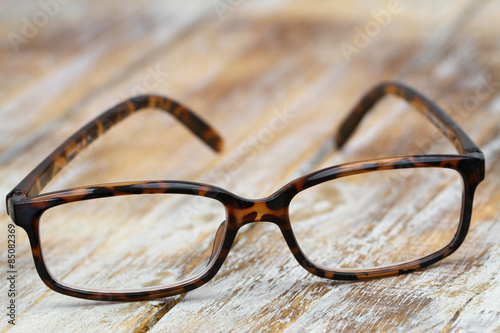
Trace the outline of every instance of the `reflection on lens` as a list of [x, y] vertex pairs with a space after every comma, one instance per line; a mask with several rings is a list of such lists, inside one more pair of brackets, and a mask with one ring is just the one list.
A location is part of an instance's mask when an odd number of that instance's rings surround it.
[[442, 249], [451, 242], [459, 226], [462, 203], [463, 184], [460, 174], [454, 170], [439, 168], [415, 168], [372, 172], [340, 178], [322, 183], [298, 193], [292, 200], [289, 211], [293, 232], [302, 251], [314, 264], [330, 269], [367, 269], [387, 266], [417, 259]]
[[206, 267], [214, 250], [214, 241], [219, 226], [224, 223], [226, 215], [224, 206], [218, 201], [205, 197], [175, 194], [150, 194], [148, 195], [129, 195], [89, 200], [65, 204], [50, 209], [43, 214], [40, 221], [40, 234], [42, 253], [47, 267], [55, 279], [72, 286], [91, 289], [124, 290], [163, 286], [184, 281], [201, 273]]

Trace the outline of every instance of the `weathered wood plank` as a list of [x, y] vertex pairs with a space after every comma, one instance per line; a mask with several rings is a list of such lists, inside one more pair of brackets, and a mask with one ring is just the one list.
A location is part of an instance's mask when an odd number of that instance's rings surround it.
[[[34, 270], [26, 237], [18, 229], [19, 303], [20, 315], [16, 327], [0, 326], [10, 332], [27, 330], [79, 330], [91, 327], [96, 330], [137, 331], [238, 331], [417, 330], [496, 330], [500, 325], [497, 301], [500, 288], [496, 271], [499, 263], [497, 193], [499, 146], [499, 97], [496, 75], [484, 89], [480, 79], [488, 81], [490, 74], [498, 74], [499, 64], [485, 53], [495, 54], [498, 48], [493, 27], [498, 4], [492, 2], [471, 7], [466, 1], [442, 11], [430, 3], [402, 3], [402, 10], [348, 63], [338, 44], [353, 41], [356, 26], [362, 27], [371, 20], [370, 11], [387, 8], [387, 3], [359, 4], [338, 7], [327, 2], [276, 4], [270, 7], [243, 3], [220, 20], [210, 3], [181, 19], [174, 15], [174, 5], [158, 8], [157, 1], [123, 10], [106, 30], [96, 24], [89, 34], [104, 34], [91, 41], [71, 44], [74, 52], [66, 52], [63, 45], [55, 44], [64, 62], [57, 67], [63, 82], [69, 82], [79, 68], [79, 87], [68, 95], [61, 93], [58, 77], [50, 66], [33, 65], [37, 72], [18, 84], [5, 85], [6, 98], [1, 107], [3, 141], [0, 150], [0, 170], [9, 177], [1, 185], [5, 193], [47, 153], [84, 122], [124, 96], [142, 88], [180, 99], [210, 121], [226, 137], [226, 152], [216, 157], [164, 114], [148, 112], [127, 121], [78, 158], [47, 190], [103, 182], [139, 179], [185, 179], [214, 183], [246, 197], [263, 197], [281, 186], [312, 158], [359, 95], [381, 78], [403, 79], [453, 111], [468, 133], [484, 147], [488, 161], [488, 180], [479, 188], [471, 232], [459, 252], [432, 268], [405, 276], [358, 283], [332, 282], [314, 277], [300, 268], [290, 254], [277, 229], [267, 223], [246, 228], [217, 277], [202, 288], [159, 304], [153, 302], [104, 304], [74, 299], [47, 290]], [[388, 101], [370, 115], [345, 149], [328, 156], [318, 167], [367, 158], [423, 152], [454, 152], [423, 118], [395, 101]], [[140, 86], [156, 65], [167, 75], [152, 86]], [[128, 22], [138, 17], [153, 34], [147, 37]], [[15, 112], [32, 117], [25, 127], [10, 120]], [[490, 92], [471, 109], [467, 105], [479, 89]], [[77, 62], [94, 59], [90, 67], [78, 67]], [[49, 90], [40, 106], [32, 101], [44, 95], [44, 88]], [[36, 52], [30, 52], [31, 59], [44, 63]], [[7, 57], [6, 71], [16, 60]], [[139, 150], [146, 155], [140, 162], [136, 156]], [[28, 138], [18, 144], [14, 137]], [[61, 10], [61, 19], [69, 14]]]

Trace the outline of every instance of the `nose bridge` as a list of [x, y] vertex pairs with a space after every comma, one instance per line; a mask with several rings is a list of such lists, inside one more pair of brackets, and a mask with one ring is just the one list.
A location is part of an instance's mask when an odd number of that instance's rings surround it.
[[267, 200], [260, 200], [252, 201], [248, 200], [244, 208], [239, 208], [236, 215], [237, 219], [236, 223], [240, 226], [250, 223], [255, 222], [271, 222], [280, 225], [286, 221], [286, 207], [272, 207]]

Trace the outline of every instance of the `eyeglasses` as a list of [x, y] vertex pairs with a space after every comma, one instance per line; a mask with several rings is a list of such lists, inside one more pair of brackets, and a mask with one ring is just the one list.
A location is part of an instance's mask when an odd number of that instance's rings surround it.
[[252, 222], [270, 222], [278, 226], [289, 248], [299, 264], [312, 274], [329, 279], [355, 280], [403, 274], [428, 266], [450, 255], [462, 244], [469, 228], [475, 189], [484, 178], [485, 166], [483, 153], [456, 123], [438, 106], [416, 91], [400, 83], [386, 82], [378, 85], [362, 98], [341, 125], [336, 136], [336, 147], [341, 148], [352, 134], [366, 113], [385, 95], [397, 95], [425, 114], [455, 146], [460, 155], [418, 155], [386, 158], [332, 166], [295, 179], [268, 197], [256, 200], [243, 198], [216, 186], [186, 181], [145, 181], [88, 186], [40, 194], [45, 185], [82, 150], [112, 127], [133, 113], [148, 108], [156, 108], [170, 113], [216, 152], [221, 151], [222, 139], [210, 126], [187, 108], [172, 100], [159, 96], [139, 96], [117, 105], [87, 124], [56, 149], [7, 195], [7, 210], [14, 223], [25, 230], [29, 238], [36, 268], [42, 280], [49, 288], [66, 295], [88, 299], [114, 301], [150, 300], [180, 294], [201, 286], [213, 278], [224, 262], [240, 228]]

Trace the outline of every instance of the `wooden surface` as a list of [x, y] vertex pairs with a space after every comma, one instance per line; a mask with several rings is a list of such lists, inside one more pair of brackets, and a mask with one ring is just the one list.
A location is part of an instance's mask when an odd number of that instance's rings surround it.
[[[27, 173], [70, 134], [108, 107], [129, 96], [147, 92], [167, 95], [188, 105], [220, 131], [225, 140], [225, 152], [216, 156], [171, 118], [160, 113], [148, 112], [127, 120], [79, 156], [48, 186], [47, 191], [89, 184], [148, 179], [174, 179], [198, 181], [219, 185], [238, 195], [254, 198], [268, 195], [299, 174], [339, 163], [380, 157], [424, 153], [455, 153], [454, 149], [424, 117], [390, 98], [363, 122], [359, 131], [341, 151], [334, 151], [315, 164], [317, 153], [333, 135], [336, 127], [362, 93], [384, 78], [401, 80], [426, 94], [451, 114], [486, 153], [487, 177], [477, 190], [471, 228], [461, 249], [438, 264], [408, 275], [354, 283], [329, 281], [313, 276], [301, 268], [290, 253], [277, 227], [265, 223], [244, 227], [223, 267], [211, 282], [187, 294], [153, 302], [109, 303], [80, 300], [52, 292], [42, 283], [35, 270], [25, 232], [17, 228], [17, 325], [11, 326], [2, 312], [1, 330], [9, 332], [70, 332], [77, 331], [174, 332], [284, 331], [288, 332], [371, 331], [500, 332], [500, 209], [500, 57], [499, 1], [401, 1], [395, 6], [385, 1], [351, 1], [342, 5], [327, 1], [149, 1], [127, 3], [74, 1], [51, 7], [43, 22], [44, 8], [37, 2], [0, 2], [0, 155], [1, 193], [6, 195]], [[1, 206], [0, 250], [2, 259], [1, 281], [6, 281], [7, 215]], [[6, 282], [1, 283], [0, 290], [4, 310], [8, 300]], [[25, 27], [38, 18], [43, 24], [31, 31]], [[380, 18], [380, 11], [391, 14]], [[275, 126], [279, 118], [284, 126]]]

